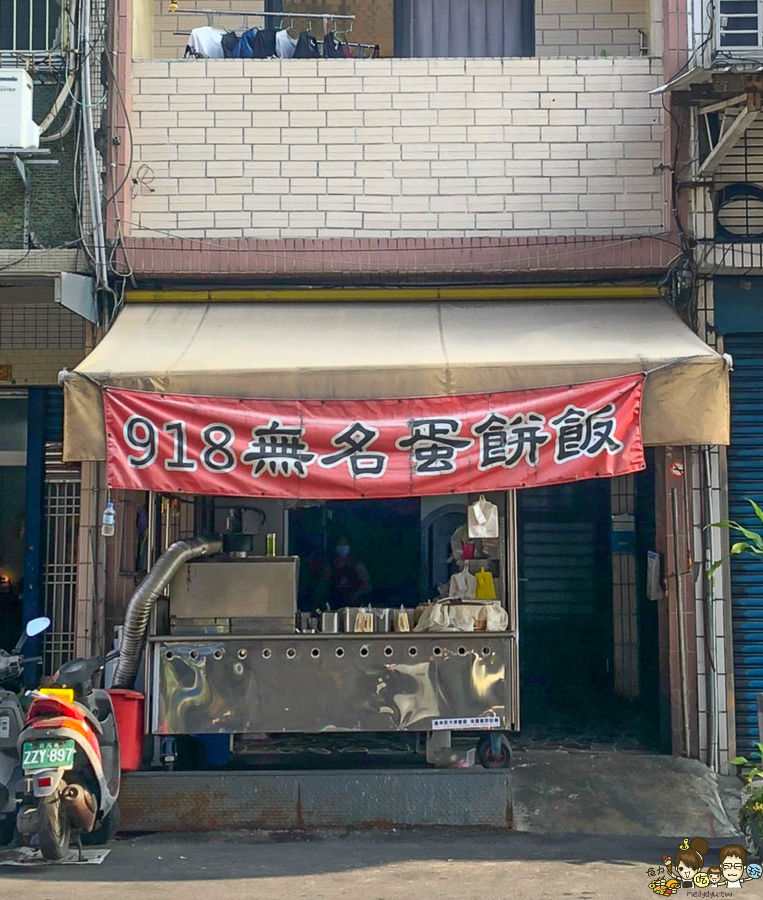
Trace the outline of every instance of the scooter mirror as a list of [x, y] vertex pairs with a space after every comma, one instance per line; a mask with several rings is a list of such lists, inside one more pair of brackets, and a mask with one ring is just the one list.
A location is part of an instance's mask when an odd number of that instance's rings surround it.
[[27, 624], [25, 630], [27, 637], [31, 638], [43, 632], [50, 627], [51, 623], [50, 619], [46, 617], [41, 617], [30, 620]]

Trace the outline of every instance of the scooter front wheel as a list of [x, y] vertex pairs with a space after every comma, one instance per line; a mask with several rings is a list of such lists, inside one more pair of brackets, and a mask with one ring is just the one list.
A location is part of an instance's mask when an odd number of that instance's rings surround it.
[[40, 799], [38, 806], [38, 836], [40, 850], [43, 858], [51, 860], [62, 860], [68, 853], [71, 827], [67, 810], [60, 797], [60, 791], [53, 795]]

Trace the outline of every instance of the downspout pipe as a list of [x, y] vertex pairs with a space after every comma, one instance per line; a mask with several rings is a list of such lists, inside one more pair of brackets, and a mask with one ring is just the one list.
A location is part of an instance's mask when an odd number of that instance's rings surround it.
[[145, 641], [150, 614], [156, 600], [183, 564], [192, 559], [221, 552], [222, 544], [221, 539], [199, 537], [175, 542], [163, 553], [131, 596], [126, 610], [120, 654], [115, 672], [113, 687], [131, 689], [135, 682]]

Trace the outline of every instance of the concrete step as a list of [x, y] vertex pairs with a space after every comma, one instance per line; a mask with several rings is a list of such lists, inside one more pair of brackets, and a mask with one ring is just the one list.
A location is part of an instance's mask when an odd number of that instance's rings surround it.
[[124, 777], [120, 799], [122, 832], [186, 832], [225, 829], [317, 829], [379, 827], [451, 827], [508, 829], [512, 825], [510, 772], [506, 770], [409, 768], [393, 770], [241, 771], [173, 772], [156, 771], [129, 773]]

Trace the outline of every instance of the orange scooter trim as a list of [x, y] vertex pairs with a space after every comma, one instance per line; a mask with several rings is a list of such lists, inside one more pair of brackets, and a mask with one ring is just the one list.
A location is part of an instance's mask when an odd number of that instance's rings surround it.
[[86, 739], [96, 754], [97, 758], [101, 760], [101, 751], [98, 736], [92, 726], [87, 720], [86, 713], [74, 702], [70, 702], [58, 697], [50, 696], [43, 699], [36, 699], [31, 705], [26, 718], [26, 726], [35, 729], [58, 728], [68, 728], [76, 732]]
[[101, 751], [97, 736], [89, 724], [85, 721], [63, 716], [58, 716], [39, 719], [29, 723], [26, 727], [30, 727], [34, 730], [57, 729], [66, 729], [76, 732], [86, 740], [92, 748], [98, 759], [101, 759]]

